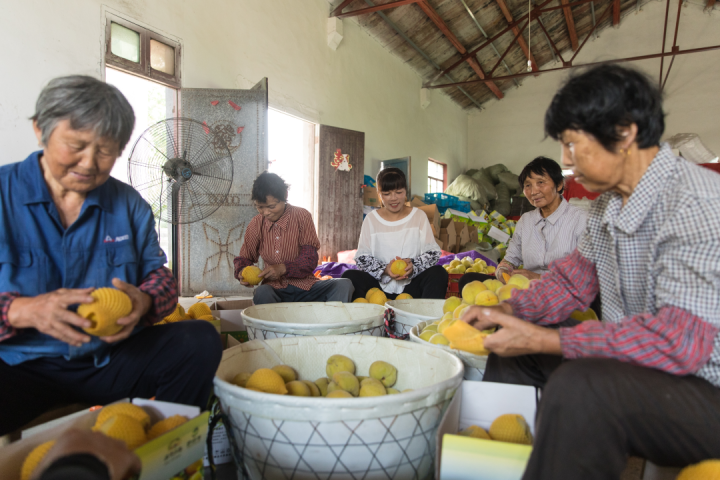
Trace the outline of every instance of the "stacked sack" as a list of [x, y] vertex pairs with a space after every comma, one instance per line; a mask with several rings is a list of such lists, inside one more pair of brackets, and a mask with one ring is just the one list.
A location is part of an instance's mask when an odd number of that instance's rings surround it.
[[510, 197], [519, 190], [518, 176], [512, 173], [502, 164], [498, 164], [480, 169], [471, 169], [456, 178], [448, 187], [444, 193], [456, 196], [461, 200], [470, 202], [472, 210], [495, 210], [505, 216], [510, 215]]

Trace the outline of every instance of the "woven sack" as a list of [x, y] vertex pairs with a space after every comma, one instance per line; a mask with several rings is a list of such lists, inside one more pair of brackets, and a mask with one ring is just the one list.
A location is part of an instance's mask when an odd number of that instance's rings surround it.
[[490, 177], [493, 183], [497, 185], [499, 181], [498, 174], [504, 172], [509, 172], [508, 168], [503, 164], [496, 164], [489, 167], [486, 167], [485, 170]]
[[494, 202], [497, 198], [497, 193], [494, 185], [489, 175], [482, 169], [476, 173], [471, 176], [480, 186], [489, 202]]
[[509, 189], [503, 183], [499, 183], [496, 187], [498, 194], [498, 199], [494, 205], [494, 210], [498, 212], [504, 216], [509, 216], [511, 210], [510, 195]]
[[383, 315], [385, 308], [379, 305], [372, 304], [329, 302], [300, 302], [296, 303], [286, 303], [258, 305], [247, 308], [242, 311], [242, 319], [248, 333], [249, 340], [303, 336], [341, 335], [369, 335], [382, 336], [383, 327]]
[[398, 334], [409, 334], [412, 327], [423, 321], [440, 319], [443, 314], [443, 307], [445, 300], [437, 299], [408, 299], [406, 300], [391, 300], [385, 303], [386, 308], [394, 310], [395, 316], [395, 332]]
[[503, 172], [498, 174], [499, 183], [502, 183], [507, 186], [511, 194], [512, 194], [518, 191], [520, 187], [519, 184], [519, 176], [514, 174], [510, 172]]
[[434, 321], [428, 321], [419, 323], [410, 330], [410, 341], [429, 346], [449, 352], [459, 357], [463, 363], [465, 368], [464, 379], [476, 381], [482, 381], [484, 374], [488, 357], [483, 355], [477, 355], [456, 349], [453, 349], [448, 346], [443, 345], [431, 344], [418, 337], [424, 327], [432, 323]]
[[472, 177], [465, 175], [459, 175], [447, 188], [444, 193], [458, 197], [468, 198], [476, 201], [482, 204], [487, 204], [488, 201], [483, 190], [477, 182], [472, 179]]
[[[463, 364], [457, 357], [447, 352], [414, 343], [363, 335], [345, 336], [301, 337], [249, 341], [225, 351], [214, 381], [214, 391], [229, 422], [232, 451], [238, 469], [237, 478], [243, 478], [244, 468], [253, 480], [287, 478], [360, 479], [432, 479], [436, 433], [443, 414], [462, 381]], [[387, 361], [398, 368], [397, 389], [413, 391], [379, 397], [331, 399], [268, 394], [244, 389], [227, 382], [239, 373], [286, 363], [296, 369], [301, 380], [312, 380], [325, 376], [326, 361], [332, 354], [344, 354], [355, 361], [357, 374], [366, 375], [372, 362], [379, 360]]]

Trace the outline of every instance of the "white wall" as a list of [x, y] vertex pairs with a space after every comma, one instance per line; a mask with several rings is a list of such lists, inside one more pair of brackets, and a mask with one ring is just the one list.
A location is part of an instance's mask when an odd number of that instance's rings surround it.
[[[560, 161], [560, 146], [551, 139], [544, 139], [543, 121], [545, 112], [558, 88], [567, 77], [567, 70], [526, 78], [520, 88], [509, 91], [503, 100], [487, 105], [484, 111], [469, 116], [468, 129], [468, 169], [503, 162], [515, 173], [519, 173], [528, 162], [540, 154]], [[698, 133], [706, 146], [716, 154], [720, 153], [720, 49], [701, 53], [677, 56], [666, 85], [664, 107], [667, 114], [665, 138], [677, 133]], [[611, 59], [659, 53], [661, 48], [665, 10], [665, 2], [653, 1], [644, 5], [641, 12], [623, 17], [619, 29], [605, 29], [596, 40], [589, 40], [574, 63], [579, 64]], [[683, 50], [720, 44], [720, 9], [716, 8], [712, 14], [704, 13], [699, 0], [694, 0], [682, 9], [678, 40], [679, 47]], [[625, 64], [645, 71], [655, 79], [659, 79], [660, 59]], [[677, 1], [671, 3], [666, 52], [672, 46], [677, 8]], [[664, 69], [668, 68], [670, 58], [665, 58]], [[571, 53], [563, 53], [564, 57], [569, 60]]]
[[366, 132], [365, 172], [374, 176], [380, 160], [405, 156], [412, 156], [412, 181], [414, 193], [424, 192], [427, 184], [427, 157], [447, 162], [451, 179], [464, 169], [467, 159], [467, 113], [439, 92], [433, 92], [431, 105], [424, 111], [419, 106], [420, 77], [352, 22], [344, 21], [344, 38], [337, 51], [332, 51], [326, 44], [326, 23], [330, 6], [326, 0], [116, 0], [25, 0], [21, 1], [1, 0], [0, 33], [0, 62], [4, 66], [0, 84], [0, 142], [3, 148], [0, 164], [23, 160], [37, 146], [29, 122], [39, 90], [53, 77], [79, 73], [102, 77], [103, 5], [110, 11], [135, 20], [154, 30], [181, 41], [183, 46], [183, 86], [197, 88], [249, 88], [264, 76], [269, 78], [271, 106], [314, 122]]

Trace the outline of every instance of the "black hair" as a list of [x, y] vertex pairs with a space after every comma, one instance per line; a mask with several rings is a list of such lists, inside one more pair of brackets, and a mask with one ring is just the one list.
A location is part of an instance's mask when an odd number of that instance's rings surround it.
[[658, 145], [665, 128], [661, 94], [655, 83], [644, 74], [633, 69], [613, 64], [603, 64], [571, 77], [555, 95], [545, 115], [545, 133], [557, 141], [565, 130], [580, 130], [595, 137], [607, 151], [614, 152], [618, 142], [622, 139], [617, 127], [627, 127], [635, 123], [638, 129], [636, 141], [639, 148], [647, 148]]
[[260, 174], [254, 181], [251, 194], [251, 199], [258, 202], [265, 203], [268, 196], [272, 196], [281, 201], [287, 201], [289, 186], [281, 177], [276, 174], [267, 171]]
[[377, 175], [376, 180], [376, 184], [379, 192], [387, 192], [402, 189], [407, 189], [407, 183], [405, 175], [400, 168], [390, 167], [381, 170]]
[[529, 177], [531, 173], [539, 176], [546, 175], [552, 180], [556, 188], [561, 185], [563, 188], [558, 192], [562, 194], [564, 190], [564, 179], [560, 165], [552, 159], [543, 156], [539, 156], [534, 159], [524, 167], [518, 178], [521, 192], [524, 188], [525, 180]]

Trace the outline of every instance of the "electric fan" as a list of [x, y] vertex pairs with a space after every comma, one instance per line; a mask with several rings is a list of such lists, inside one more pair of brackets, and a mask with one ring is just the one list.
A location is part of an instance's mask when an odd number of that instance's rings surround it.
[[128, 180], [150, 205], [156, 218], [172, 224], [185, 224], [198, 221], [211, 215], [224, 204], [229, 193], [233, 176], [233, 163], [230, 151], [223, 136], [215, 134], [206, 124], [187, 118], [169, 118], [150, 126], [138, 139], [133, 147], [128, 163]]

